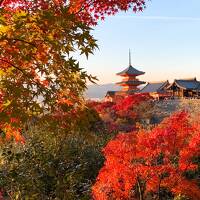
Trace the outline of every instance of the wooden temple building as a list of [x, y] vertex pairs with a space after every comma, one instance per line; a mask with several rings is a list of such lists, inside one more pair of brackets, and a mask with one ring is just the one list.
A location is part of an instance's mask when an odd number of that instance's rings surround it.
[[144, 88], [140, 90], [140, 93], [146, 93], [150, 94], [153, 98], [158, 100], [168, 98], [199, 98], [200, 96], [200, 81], [199, 81], [195, 78], [192, 78], [188, 79], [175, 79], [174, 82], [170, 84], [168, 81], [155, 83], [148, 83]]
[[167, 81], [157, 82], [151, 82], [147, 83], [147, 85], [139, 91], [141, 92], [139, 93], [147, 93], [152, 97], [157, 100], [160, 100], [171, 96], [171, 94], [167, 89], [167, 88], [170, 84], [168, 80]]
[[170, 91], [171, 96], [176, 97], [186, 97], [192, 98], [199, 97], [200, 95], [200, 80], [199, 82], [196, 78], [193, 78], [189, 79], [185, 79], [173, 80], [175, 81], [166, 88], [169, 93]]

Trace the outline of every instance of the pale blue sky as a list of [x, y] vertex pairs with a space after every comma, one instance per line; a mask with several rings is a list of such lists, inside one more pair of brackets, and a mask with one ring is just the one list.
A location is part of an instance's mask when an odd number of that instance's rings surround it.
[[132, 65], [138, 69], [146, 72], [146, 74], [141, 76], [141, 80], [150, 81], [170, 80], [171, 81], [176, 78], [196, 77], [200, 80], [200, 0], [151, 0], [147, 5], [147, 7], [143, 13], [135, 14], [130, 12], [126, 13], [120, 13], [116, 16], [107, 18], [104, 22], [100, 22], [93, 32], [94, 37], [98, 40], [99, 49], [95, 52], [94, 56], [90, 56], [88, 60], [79, 57], [81, 67], [83, 67], [90, 73], [97, 76], [100, 79], [99, 84], [108, 83], [113, 83], [121, 79], [114, 74], [128, 67], [128, 50], [131, 49], [132, 53]]

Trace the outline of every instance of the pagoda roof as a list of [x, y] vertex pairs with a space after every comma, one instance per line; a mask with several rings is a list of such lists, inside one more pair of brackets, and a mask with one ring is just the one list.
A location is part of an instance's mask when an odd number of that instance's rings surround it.
[[147, 82], [135, 80], [127, 80], [129, 81], [124, 81], [116, 83], [116, 84], [120, 85], [124, 84], [131, 85], [137, 85], [144, 84]]
[[116, 74], [121, 76], [126, 75], [142, 75], [146, 73], [141, 71], [140, 71], [136, 69], [130, 65], [128, 66], [130, 67], [128, 67], [124, 70]]
[[169, 82], [168, 81], [164, 81], [162, 82], [158, 82], [148, 83], [145, 87], [140, 90], [141, 93], [149, 93], [158, 92], [162, 92], [167, 85], [169, 85]]

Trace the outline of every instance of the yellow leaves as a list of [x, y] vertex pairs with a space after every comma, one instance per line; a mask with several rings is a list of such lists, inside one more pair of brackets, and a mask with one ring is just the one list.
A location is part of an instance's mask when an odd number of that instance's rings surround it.
[[0, 70], [0, 77], [4, 76], [5, 74], [5, 73], [1, 68]]
[[3, 104], [4, 109], [5, 108], [9, 106], [11, 103], [12, 102], [8, 100], [4, 103]]
[[22, 17], [26, 17], [28, 13], [25, 11], [20, 10], [20, 11], [15, 14], [15, 16], [19, 18]]
[[51, 41], [53, 41], [54, 40], [54, 36], [51, 34], [50, 34], [46, 37]]
[[10, 67], [6, 69], [5, 74], [8, 75], [12, 74], [14, 69], [16, 69], [14, 67]]
[[[6, 63], [4, 63], [1, 65], [0, 72], [0, 78], [5, 77], [3, 76], [7, 76], [13, 74], [13, 71], [15, 68], [11, 66]], [[4, 66], [2, 65], [5, 64]]]
[[10, 26], [2, 25], [0, 25], [0, 34], [6, 33], [12, 28]]
[[20, 20], [22, 20], [26, 18], [27, 18], [28, 14], [26, 11], [20, 10], [16, 12], [13, 16], [14, 21], [16, 22]]

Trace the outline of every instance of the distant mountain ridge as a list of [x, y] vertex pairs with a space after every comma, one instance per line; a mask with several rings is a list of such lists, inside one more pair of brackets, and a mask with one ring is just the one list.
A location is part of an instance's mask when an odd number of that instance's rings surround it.
[[[100, 85], [96, 84], [92, 85], [88, 85], [88, 88], [85, 93], [85, 97], [89, 99], [103, 99], [105, 96], [108, 90], [109, 91], [117, 91], [121, 90], [122, 87], [119, 86], [113, 83], [108, 83], [110, 84], [104, 84]], [[144, 85], [138, 87], [140, 88], [140, 89], [144, 87]]]
[[121, 90], [121, 87], [116, 85], [117, 84], [111, 83], [107, 84], [103, 84], [101, 85], [95, 84], [97, 85], [93, 84], [95, 85], [89, 85], [87, 90], [85, 94], [86, 98], [95, 99], [100, 99], [104, 98], [108, 90], [109, 91], [117, 91]]

